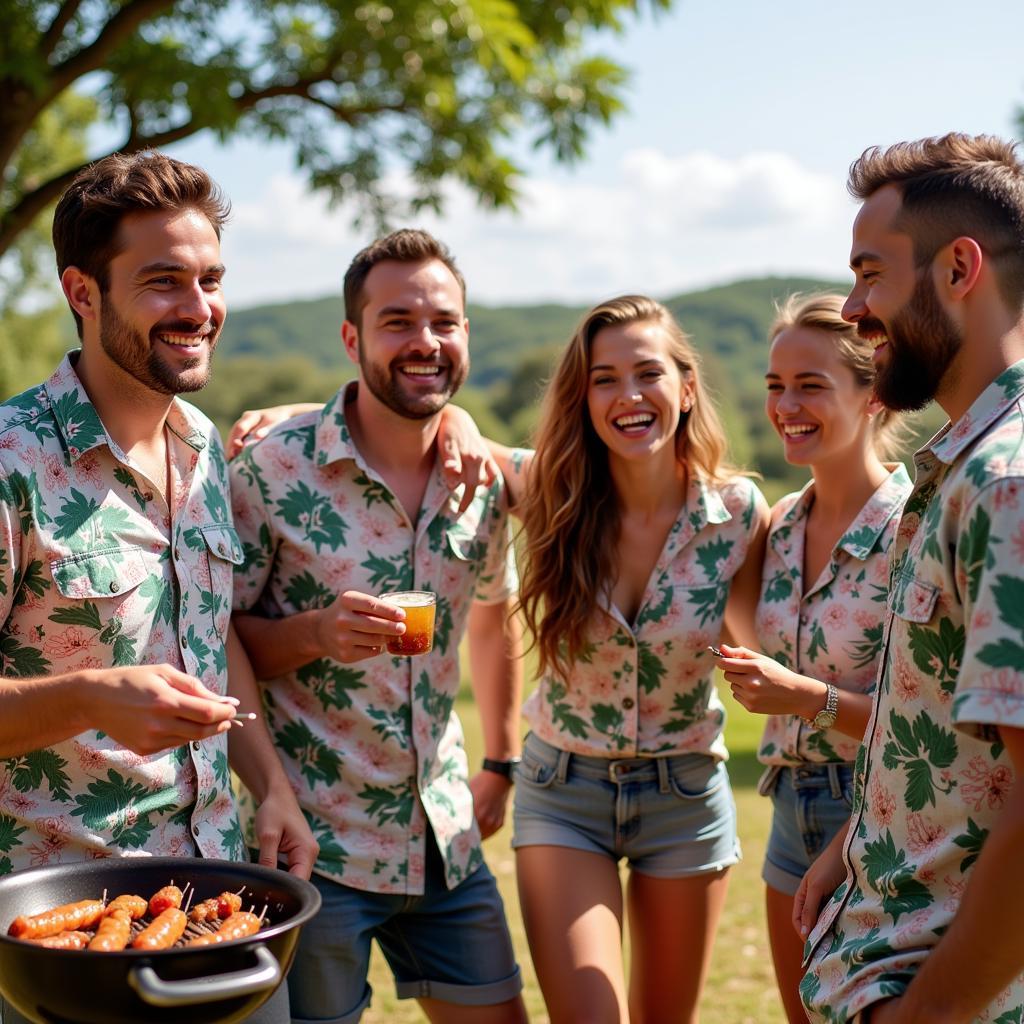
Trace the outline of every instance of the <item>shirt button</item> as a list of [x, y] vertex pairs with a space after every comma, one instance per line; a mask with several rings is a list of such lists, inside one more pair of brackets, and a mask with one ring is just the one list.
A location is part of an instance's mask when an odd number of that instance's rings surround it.
[[181, 647], [187, 649], [188, 643], [187, 636], [182, 636], [180, 639], [180, 643]]
[[152, 491], [145, 491], [142, 496], [146, 502], [151, 501], [154, 495]]
[[625, 697], [622, 702], [622, 707], [628, 710], [634, 707], [634, 702], [633, 698], [629, 697]]
[[112, 581], [109, 586], [110, 592], [113, 593], [117, 593], [120, 589], [119, 583], [116, 581]]
[[226, 547], [224, 543], [219, 543], [217, 548], [218, 552], [221, 556], [225, 555], [227, 551]]
[[201, 747], [200, 741], [192, 741], [192, 747], [194, 751], [199, 751]]
[[192, 824], [192, 832], [194, 836], [198, 837], [200, 830], [198, 824]]
[[175, 546], [173, 550], [173, 556], [176, 561], [180, 559], [179, 549]]

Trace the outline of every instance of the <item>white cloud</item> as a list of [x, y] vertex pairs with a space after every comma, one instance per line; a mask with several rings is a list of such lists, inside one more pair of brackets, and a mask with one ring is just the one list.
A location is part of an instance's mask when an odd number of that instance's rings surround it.
[[[491, 303], [516, 303], [542, 300], [587, 302], [630, 290], [666, 295], [712, 283], [769, 273], [806, 273], [834, 277], [844, 273], [853, 210], [841, 180], [812, 171], [787, 154], [763, 151], [729, 159], [704, 151], [673, 157], [653, 147], [626, 152], [608, 182], [597, 184], [563, 178], [526, 179], [519, 213], [483, 211], [464, 187], [450, 186], [444, 216], [425, 215], [416, 221], [448, 242], [467, 276], [472, 299]], [[238, 203], [224, 240], [231, 301], [241, 305], [337, 292], [349, 259], [367, 239], [366, 232], [352, 227], [349, 208], [330, 209], [323, 197], [308, 194], [297, 175], [281, 174], [269, 178], [258, 201]]]

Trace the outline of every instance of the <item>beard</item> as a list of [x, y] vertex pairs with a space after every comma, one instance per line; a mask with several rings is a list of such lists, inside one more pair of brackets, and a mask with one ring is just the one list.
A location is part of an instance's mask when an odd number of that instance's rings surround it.
[[151, 390], [161, 394], [172, 395], [197, 391], [205, 387], [210, 378], [212, 354], [219, 336], [220, 325], [213, 319], [198, 329], [208, 329], [209, 350], [200, 355], [171, 363], [165, 361], [153, 346], [152, 339], [160, 333], [196, 333], [197, 325], [193, 323], [175, 322], [158, 325], [152, 329], [148, 339], [121, 317], [107, 295], [101, 306], [100, 325], [100, 343], [106, 355], [121, 369]]
[[[895, 411], [913, 411], [921, 409], [935, 397], [948, 370], [962, 345], [962, 335], [957, 326], [941, 306], [933, 282], [927, 274], [922, 274], [917, 281], [911, 298], [893, 318], [886, 334], [889, 342], [885, 360], [877, 370], [874, 388], [876, 396], [889, 409]], [[875, 331], [885, 331], [884, 325], [876, 319], [867, 318], [858, 322], [858, 331], [869, 334]]]
[[410, 394], [404, 389], [401, 371], [396, 368], [397, 359], [385, 367], [371, 361], [366, 355], [364, 346], [360, 340], [359, 349], [359, 362], [362, 379], [369, 391], [383, 404], [392, 411], [404, 418], [414, 420], [427, 419], [440, 412], [465, 381], [468, 373], [468, 361], [450, 362], [445, 366], [433, 360], [415, 360], [407, 357], [400, 359], [402, 363], [420, 362], [424, 365], [437, 365], [448, 374], [443, 389], [430, 393]]

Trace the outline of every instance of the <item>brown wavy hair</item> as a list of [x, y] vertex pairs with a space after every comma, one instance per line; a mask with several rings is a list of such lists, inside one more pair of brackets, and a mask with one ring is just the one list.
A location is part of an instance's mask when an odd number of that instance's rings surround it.
[[560, 358], [545, 393], [535, 440], [535, 451], [522, 506], [525, 563], [519, 602], [539, 656], [540, 672], [551, 671], [566, 679], [572, 663], [584, 653], [587, 626], [597, 611], [599, 597], [610, 593], [619, 571], [614, 556], [620, 521], [619, 503], [609, 470], [607, 449], [592, 426], [587, 403], [591, 349], [594, 338], [603, 328], [640, 322], [657, 324], [667, 333], [669, 353], [692, 388], [693, 400], [689, 413], [682, 413], [676, 435], [676, 457], [685, 470], [710, 485], [718, 485], [737, 473], [727, 460], [727, 442], [717, 411], [703, 383], [699, 355], [665, 306], [645, 296], [625, 295], [600, 304], [586, 314]]

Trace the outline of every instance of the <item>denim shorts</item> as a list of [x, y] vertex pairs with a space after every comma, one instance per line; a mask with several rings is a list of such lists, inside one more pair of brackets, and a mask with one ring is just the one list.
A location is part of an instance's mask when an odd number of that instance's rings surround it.
[[735, 807], [725, 763], [704, 754], [618, 759], [569, 754], [529, 734], [525, 742], [522, 762], [516, 767], [513, 847], [552, 845], [598, 853], [616, 860], [626, 857], [631, 869], [656, 877], [675, 878], [719, 871], [740, 860]]
[[787, 895], [795, 894], [804, 875], [812, 863], [841, 829], [846, 829], [852, 809], [853, 763], [816, 764], [807, 763], [797, 766], [772, 766], [765, 772], [759, 789], [762, 795], [770, 795], [773, 803], [773, 817], [762, 874], [764, 881], [772, 888]]
[[288, 976], [292, 1023], [355, 1024], [369, 1004], [372, 992], [367, 980], [372, 939], [376, 939], [394, 975], [398, 998], [428, 998], [475, 1007], [496, 1004], [515, 998], [523, 987], [495, 878], [484, 864], [453, 889], [447, 889], [441, 857], [432, 836], [427, 841], [425, 894], [416, 896], [365, 892], [316, 875], [312, 879], [323, 899], [320, 913], [302, 929], [294, 964]]

